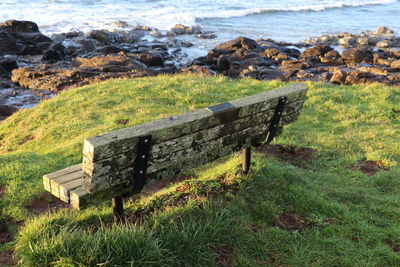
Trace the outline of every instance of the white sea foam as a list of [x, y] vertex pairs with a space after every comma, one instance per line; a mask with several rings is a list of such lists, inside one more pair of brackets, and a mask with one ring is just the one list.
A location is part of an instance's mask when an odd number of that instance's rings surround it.
[[11, 19], [29, 20], [37, 22], [45, 33], [65, 32], [75, 29], [86, 31], [96, 28], [116, 28], [110, 25], [110, 22], [121, 20], [125, 21], [131, 25], [142, 24], [165, 30], [177, 23], [192, 25], [196, 24], [206, 19], [225, 19], [250, 16], [263, 13], [296, 12], [319, 12], [335, 8], [350, 8], [377, 5], [389, 5], [397, 2], [397, 0], [343, 0], [339, 1], [331, 0], [287, 0], [278, 2], [271, 0], [221, 0], [217, 1], [213, 0], [135, 0], [34, 0], [0, 0], [0, 21]]

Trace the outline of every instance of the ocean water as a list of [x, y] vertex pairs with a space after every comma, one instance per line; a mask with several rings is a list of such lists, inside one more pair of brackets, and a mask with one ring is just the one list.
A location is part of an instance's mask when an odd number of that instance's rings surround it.
[[166, 30], [177, 23], [188, 25], [200, 25], [203, 29], [215, 32], [219, 38], [212, 40], [193, 40], [198, 49], [198, 54], [220, 42], [231, 39], [240, 35], [255, 38], [270, 38], [281, 41], [297, 42], [309, 37], [344, 32], [357, 33], [366, 30], [373, 30], [380, 26], [386, 26], [400, 32], [400, 0], [286, 0], [280, 1], [264, 0], [121, 0], [0, 0], [0, 22], [8, 19], [29, 20], [38, 23], [42, 32], [49, 34], [77, 30], [88, 31], [92, 29], [113, 29], [117, 27], [112, 23], [119, 20], [127, 22], [132, 27], [136, 25], [145, 25], [155, 27], [161, 30]]

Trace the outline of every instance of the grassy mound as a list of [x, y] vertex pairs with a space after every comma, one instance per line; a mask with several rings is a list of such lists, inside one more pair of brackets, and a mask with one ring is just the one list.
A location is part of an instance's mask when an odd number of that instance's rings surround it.
[[118, 266], [221, 265], [258, 266], [287, 264], [292, 265], [352, 266], [399, 265], [400, 237], [398, 200], [400, 196], [400, 141], [399, 88], [378, 85], [358, 86], [335, 86], [319, 84], [310, 84], [309, 96], [299, 120], [285, 129], [284, 134], [274, 140], [274, 145], [260, 149], [253, 159], [253, 170], [251, 175], [244, 177], [239, 174], [240, 157], [236, 155], [185, 173], [186, 181], [176, 183], [156, 193], [129, 200], [127, 207], [129, 217], [127, 225], [111, 227], [111, 210], [106, 202], [81, 212], [66, 209], [34, 217], [25, 207], [42, 192], [41, 175], [81, 162], [82, 141], [86, 138], [108, 131], [238, 98], [285, 85], [279, 82], [264, 82], [247, 79], [233, 80], [221, 77], [200, 77], [180, 75], [112, 81], [67, 91], [33, 109], [19, 112], [0, 124], [0, 189], [1, 221], [25, 221], [15, 240], [0, 246], [0, 253], [16, 245], [19, 258], [26, 266]]

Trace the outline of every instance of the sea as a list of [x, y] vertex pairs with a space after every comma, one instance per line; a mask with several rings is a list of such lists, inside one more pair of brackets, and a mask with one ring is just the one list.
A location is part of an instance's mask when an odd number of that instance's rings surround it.
[[199, 40], [195, 41], [199, 54], [219, 43], [240, 36], [244, 36], [252, 38], [271, 38], [278, 41], [297, 42], [312, 37], [343, 32], [358, 33], [367, 30], [373, 30], [380, 26], [386, 26], [400, 32], [400, 0], [284, 0], [278, 1], [266, 0], [136, 0], [0, 0], [0, 22], [10, 19], [35, 21], [42, 32], [49, 35], [56, 33], [78, 30], [86, 32], [95, 29], [122, 30], [116, 26], [116, 21], [123, 21], [127, 23], [129, 28], [139, 25], [151, 26], [163, 30], [167, 30], [175, 24], [194, 25], [199, 25], [206, 31], [214, 32], [218, 37], [213, 40]]

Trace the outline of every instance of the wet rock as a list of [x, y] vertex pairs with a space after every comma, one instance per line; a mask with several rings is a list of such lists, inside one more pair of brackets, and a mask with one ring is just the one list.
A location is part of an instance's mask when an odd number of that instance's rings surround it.
[[371, 63], [373, 62], [373, 58], [371, 50], [358, 48], [354, 48], [352, 49], [348, 49], [343, 52], [342, 55], [343, 60], [347, 63]]
[[377, 34], [392, 34], [395, 32], [392, 29], [382, 26], [383, 27], [379, 27], [375, 32]]
[[202, 32], [201, 27], [197, 25], [195, 26], [187, 26], [180, 24], [175, 24], [167, 33], [168, 36], [184, 35], [197, 34], [201, 34]]
[[144, 33], [140, 31], [134, 31], [136, 30], [128, 31], [115, 31], [113, 32], [105, 30], [93, 30], [88, 33], [88, 37], [97, 41], [103, 44], [122, 43], [132, 43], [136, 42], [140, 40], [140, 38], [144, 36]]
[[2, 116], [7, 117], [12, 115], [13, 114], [18, 111], [18, 108], [6, 105], [0, 105], [0, 116]]
[[213, 39], [217, 38], [217, 35], [212, 33], [200, 33], [202, 34], [197, 34], [196, 37], [200, 39]]
[[166, 36], [159, 31], [160, 30], [154, 29], [150, 31], [149, 34], [149, 35], [154, 37], [157, 38], [161, 38]]
[[18, 66], [16, 60], [11, 58], [0, 58], [0, 74], [7, 74], [11, 72], [14, 69], [18, 68]]
[[284, 51], [289, 57], [298, 58], [300, 57], [301, 53], [298, 49], [290, 48], [285, 48]]
[[119, 47], [114, 45], [104, 45], [106, 46], [102, 46], [96, 49], [96, 52], [98, 52], [102, 54], [109, 54], [118, 53], [124, 50]]
[[149, 67], [163, 67], [165, 66], [163, 57], [161, 53], [157, 52], [144, 52], [146, 53], [142, 53], [134, 56], [137, 58], [137, 59]]
[[66, 52], [66, 48], [61, 44], [59, 43], [54, 45], [44, 52], [43, 57], [42, 55], [42, 60], [47, 61], [53, 61], [53, 62], [62, 60], [65, 58]]
[[43, 53], [50, 45], [52, 41], [50, 38], [40, 33], [37, 24], [33, 22], [27, 21], [9, 20], [3, 23], [0, 23], [0, 53], [9, 53], [21, 55], [35, 55]]
[[251, 50], [257, 48], [258, 46], [257, 42], [249, 38], [243, 37], [239, 37], [235, 39], [218, 45], [214, 48], [216, 49], [227, 50], [236, 50], [240, 48], [243, 48]]

